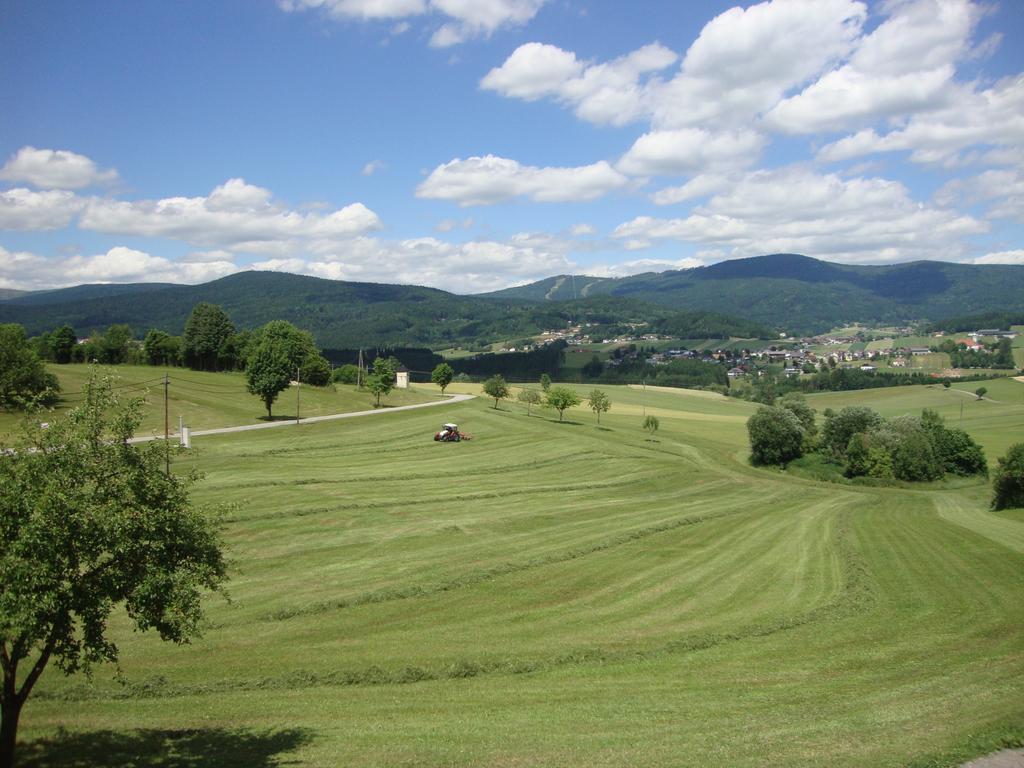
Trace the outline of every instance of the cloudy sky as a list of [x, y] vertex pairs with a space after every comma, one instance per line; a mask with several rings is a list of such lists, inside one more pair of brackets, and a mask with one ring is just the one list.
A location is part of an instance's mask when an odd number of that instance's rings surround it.
[[245, 269], [273, 269], [339, 279], [425, 284], [459, 292], [490, 290], [565, 272], [612, 275], [694, 266], [783, 250], [846, 263], [889, 263], [921, 259], [1024, 264], [1024, 20], [1019, 0], [773, 0], [763, 3], [593, 0], [194, 0], [118, 2], [3, 0], [0, 20], [0, 288], [38, 289], [92, 282], [203, 282]]

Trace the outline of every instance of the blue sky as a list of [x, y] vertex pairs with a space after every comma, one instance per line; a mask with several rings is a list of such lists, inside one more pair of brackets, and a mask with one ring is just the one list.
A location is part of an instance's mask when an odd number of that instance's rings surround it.
[[762, 3], [553, 0], [198, 0], [80, 3], [6, 0], [0, 15], [0, 288], [38, 289], [92, 282], [202, 282], [246, 269], [275, 269], [338, 279], [425, 284], [459, 292], [491, 290], [565, 272], [612, 275], [695, 266], [784, 250], [845, 263], [889, 263], [919, 259], [1024, 264], [1024, 16], [1015, 0], [979, 3], [968, 0], [774, 0]]

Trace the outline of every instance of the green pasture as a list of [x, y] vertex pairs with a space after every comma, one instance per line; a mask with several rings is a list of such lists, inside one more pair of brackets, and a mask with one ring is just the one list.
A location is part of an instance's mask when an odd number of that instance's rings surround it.
[[[558, 415], [482, 398], [439, 408], [201, 439], [174, 460], [176, 471], [201, 470], [194, 498], [202, 504], [227, 504], [225, 536], [234, 565], [229, 600], [210, 598], [205, 636], [186, 647], [172, 647], [115, 619], [123, 680], [104, 667], [89, 681], [48, 670], [21, 716], [25, 765], [564, 766], [949, 766], [1024, 738], [1024, 515], [989, 513], [986, 481], [903, 489], [819, 483], [748, 466], [745, 423], [757, 406], [711, 393], [646, 387], [605, 387], [613, 404], [599, 425], [584, 407]], [[816, 409], [868, 403], [888, 416], [933, 407], [955, 424], [964, 405], [964, 425], [992, 457], [1024, 433], [1024, 383], [986, 382], [991, 400], [976, 401], [968, 390], [979, 386], [909, 387], [811, 396]], [[457, 444], [434, 443], [430, 437], [442, 421], [455, 421], [475, 439]], [[652, 436], [639, 428], [644, 415], [657, 415], [661, 428]], [[448, 391], [478, 391], [477, 385], [453, 384]]]
[[[256, 423], [266, 420], [266, 410], [259, 398], [248, 393], [244, 373], [210, 373], [178, 368], [161, 368], [149, 366], [100, 367], [100, 372], [115, 376], [118, 392], [125, 397], [140, 396], [145, 398], [144, 420], [138, 435], [164, 432], [164, 373], [169, 377], [167, 413], [171, 431], [177, 433], [180, 415], [185, 425], [197, 430]], [[338, 384], [326, 387], [293, 386], [280, 394], [272, 409], [275, 420], [295, 419], [297, 407], [301, 418], [371, 409], [375, 400], [369, 392], [357, 390], [354, 385]], [[49, 365], [47, 369], [57, 375], [62, 389], [61, 401], [54, 410], [58, 413], [81, 402], [83, 389], [91, 373], [91, 365]], [[436, 399], [436, 388], [415, 386], [407, 390], [395, 390], [381, 401], [382, 406], [406, 405]], [[23, 415], [0, 412], [0, 438], [17, 430]]]

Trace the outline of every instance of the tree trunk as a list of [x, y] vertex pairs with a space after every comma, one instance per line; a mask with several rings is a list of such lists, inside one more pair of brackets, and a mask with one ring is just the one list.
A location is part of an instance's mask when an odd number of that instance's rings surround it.
[[0, 709], [0, 717], [2, 721], [0, 725], [0, 768], [12, 768], [14, 764], [14, 758], [18, 723], [22, 702], [15, 695], [9, 698], [4, 694]]
[[3, 651], [3, 687], [0, 693], [0, 768], [11, 768], [14, 764], [14, 756], [18, 723], [20, 712], [24, 699], [19, 697], [16, 688], [17, 661], [10, 659], [7, 652], [6, 642]]

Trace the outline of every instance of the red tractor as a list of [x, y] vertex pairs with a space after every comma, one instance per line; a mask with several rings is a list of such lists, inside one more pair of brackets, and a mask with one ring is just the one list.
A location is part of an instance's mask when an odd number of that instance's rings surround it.
[[442, 442], [458, 442], [462, 440], [468, 440], [472, 437], [465, 433], [460, 432], [457, 424], [451, 423], [444, 423], [441, 431], [434, 434], [434, 440]]

